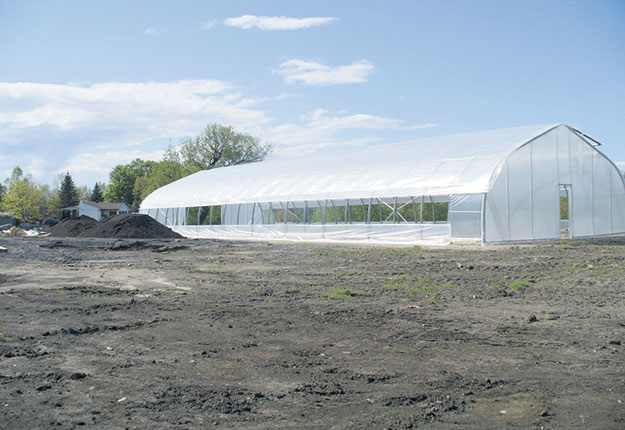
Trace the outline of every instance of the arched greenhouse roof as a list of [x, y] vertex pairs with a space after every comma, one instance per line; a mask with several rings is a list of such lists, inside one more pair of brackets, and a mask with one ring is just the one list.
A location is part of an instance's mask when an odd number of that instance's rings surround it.
[[537, 137], [558, 126], [552, 125], [527, 126], [429, 138], [373, 147], [355, 147], [344, 150], [320, 153], [298, 158], [280, 159], [198, 172], [162, 187], [147, 196], [140, 209], [208, 206], [241, 203], [337, 199], [359, 199], [381, 197], [487, 193], [498, 170], [512, 152]]

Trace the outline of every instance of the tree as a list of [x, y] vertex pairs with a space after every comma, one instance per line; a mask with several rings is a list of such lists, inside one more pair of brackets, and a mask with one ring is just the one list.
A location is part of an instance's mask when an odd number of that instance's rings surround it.
[[155, 164], [149, 176], [146, 177], [146, 181], [140, 189], [140, 195], [142, 201], [148, 194], [161, 187], [177, 180], [185, 176], [184, 172], [184, 168], [180, 162], [169, 159], [165, 159]]
[[8, 182], [9, 186], [10, 187], [12, 183], [16, 182], [18, 180], [23, 177], [23, 173], [22, 169], [18, 166], [16, 166], [13, 170], [10, 178], [9, 178], [5, 181]]
[[76, 187], [77, 197], [78, 200], [87, 200], [90, 198], [91, 192], [88, 187], [83, 185], [84, 186], [78, 186]]
[[4, 185], [0, 184], [0, 203], [2, 202], [3, 198], [6, 194], [6, 187]]
[[89, 199], [94, 202], [102, 202], [104, 199], [103, 193], [104, 188], [104, 184], [102, 184], [98, 182], [96, 182], [90, 194]]
[[8, 186], [8, 192], [4, 197], [1, 206], [3, 211], [14, 213], [14, 217], [20, 222], [37, 220], [41, 218], [42, 191], [34, 182], [30, 176], [24, 176], [22, 170], [17, 166], [13, 171], [10, 179], [7, 180]]
[[45, 219], [46, 218], [56, 212], [58, 204], [58, 191], [54, 189], [48, 184], [40, 185], [41, 195], [41, 217]]
[[271, 152], [272, 148], [270, 144], [261, 143], [260, 139], [249, 134], [237, 132], [233, 127], [219, 124], [209, 124], [202, 133], [194, 138], [187, 138], [183, 140], [179, 152], [171, 147], [168, 152], [168, 157], [174, 161], [180, 160], [185, 169], [185, 173], [189, 174], [202, 170], [261, 161]]
[[109, 175], [109, 184], [104, 194], [105, 201], [112, 202], [123, 202], [130, 206], [133, 210], [137, 208], [140, 203], [140, 198], [135, 197], [135, 182], [140, 178], [149, 176], [156, 162], [152, 161], [145, 161], [140, 159], [136, 159], [129, 163], [117, 165], [112, 170]]
[[59, 195], [60, 199], [60, 204], [62, 208], [76, 205], [79, 203], [78, 192], [75, 185], [73, 180], [69, 172], [66, 172], [60, 187], [60, 191]]

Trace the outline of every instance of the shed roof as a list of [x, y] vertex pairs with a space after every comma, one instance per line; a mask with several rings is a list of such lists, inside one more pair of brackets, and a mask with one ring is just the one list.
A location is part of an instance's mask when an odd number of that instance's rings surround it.
[[164, 186], [147, 196], [140, 209], [176, 207], [188, 207], [257, 202], [310, 200], [479, 193], [488, 191], [495, 172], [514, 150], [559, 125], [553, 124], [518, 127], [422, 139], [373, 147], [355, 147], [344, 150], [320, 153], [297, 158], [284, 158], [262, 162], [201, 171]]
[[125, 203], [104, 202], [100, 202], [86, 201], [85, 199], [84, 203], [97, 208], [101, 210], [119, 210], [124, 204]]

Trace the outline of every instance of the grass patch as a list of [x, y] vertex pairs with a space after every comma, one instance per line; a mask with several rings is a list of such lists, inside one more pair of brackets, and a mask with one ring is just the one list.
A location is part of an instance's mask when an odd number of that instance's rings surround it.
[[429, 279], [422, 279], [416, 282], [416, 286], [409, 291], [413, 294], [429, 293], [440, 290], [444, 288], [449, 288], [452, 286], [451, 282], [441, 283], [437, 283]]
[[401, 275], [401, 276], [389, 279], [386, 283], [381, 286], [381, 291], [395, 291], [406, 288], [410, 285], [405, 275]]
[[420, 246], [416, 246], [408, 248], [394, 248], [386, 249], [382, 252], [385, 254], [389, 254], [396, 257], [411, 255], [418, 255], [422, 254], [423, 250]]
[[500, 291], [501, 289], [501, 287], [499, 283], [493, 283], [491, 286], [491, 288], [495, 291]]
[[314, 256], [318, 257], [335, 256], [345, 256], [360, 257], [364, 255], [361, 250], [349, 249], [332, 249], [330, 250], [323, 250], [315, 252]]
[[452, 286], [452, 282], [438, 283], [429, 279], [422, 279], [416, 282], [416, 286], [410, 290], [410, 293], [414, 295], [426, 295], [425, 300], [432, 302], [434, 302], [442, 289], [449, 288]]
[[334, 275], [339, 276], [352, 276], [356, 275], [356, 272], [352, 271], [347, 271], [343, 272], [335, 272]]
[[529, 282], [527, 280], [523, 279], [517, 279], [519, 280], [514, 280], [510, 282], [510, 289], [515, 292], [517, 292], [529, 286]]
[[1, 332], [0, 333], [0, 342], [7, 342], [9, 339], [9, 337], [5, 334]]
[[326, 292], [326, 296], [330, 299], [337, 300], [341, 300], [353, 298], [359, 296], [364, 296], [368, 294], [367, 292], [360, 290], [356, 290], [336, 287]]

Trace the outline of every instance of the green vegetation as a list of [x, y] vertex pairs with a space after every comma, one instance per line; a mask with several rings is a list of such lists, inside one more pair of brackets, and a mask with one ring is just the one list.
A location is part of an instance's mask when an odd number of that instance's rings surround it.
[[569, 204], [568, 197], [562, 196], [560, 196], [560, 219], [563, 220], [568, 220], [569, 218]]
[[339, 300], [349, 299], [358, 296], [364, 296], [369, 294], [365, 291], [352, 289], [341, 288], [337, 287], [326, 292], [326, 296], [330, 299]]
[[[134, 210], [138, 209], [143, 199], [153, 191], [167, 184], [201, 170], [206, 170], [214, 168], [249, 163], [263, 160], [271, 151], [271, 145], [261, 143], [259, 139], [248, 134], [237, 132], [233, 127], [217, 124], [209, 124], [202, 133], [194, 138], [187, 138], [183, 139], [180, 150], [170, 146], [161, 161], [147, 161], [136, 159], [129, 163], [115, 166], [109, 175], [110, 183], [104, 196], [106, 201], [126, 202]], [[210, 224], [204, 221], [206, 214], [200, 214], [200, 224]], [[197, 209], [195, 213], [195, 222], [190, 218], [190, 223], [197, 224]]]
[[99, 183], [97, 182], [94, 186], [90, 194], [89, 199], [91, 201], [98, 203], [103, 201], [104, 199], [103, 195], [104, 193], [105, 187], [106, 187], [104, 183]]
[[78, 205], [79, 201], [78, 194], [76, 187], [72, 178], [68, 171], [66, 173], [60, 186], [59, 195], [59, 203], [61, 208]]
[[[15, 167], [10, 178], [6, 178], [0, 186], [0, 211], [13, 213], [18, 222], [36, 222], [51, 216], [61, 218], [60, 208], [76, 205], [82, 198], [93, 201], [124, 202], [134, 211], [138, 209], [143, 199], [154, 190], [197, 171], [219, 167], [262, 161], [272, 150], [271, 145], [262, 143], [257, 137], [236, 131], [233, 127], [217, 124], [209, 124], [203, 132], [194, 138], [187, 138], [182, 141], [179, 151], [171, 145], [161, 161], [148, 161], [136, 159], [126, 164], [116, 165], [109, 174], [109, 184], [96, 183], [92, 190], [84, 186], [76, 186], [69, 172], [57, 177], [52, 185], [40, 185], [34, 182], [31, 175], [25, 174], [19, 166]], [[215, 207], [212, 212], [207, 206], [190, 214], [189, 222], [203, 224], [217, 224], [221, 218], [220, 207]]]
[[395, 291], [409, 287], [409, 282], [406, 278], [406, 275], [401, 275], [396, 277], [390, 278], [386, 283], [382, 285], [381, 290], [384, 291]]
[[439, 283], [433, 281], [429, 279], [424, 279], [417, 281], [416, 286], [409, 291], [414, 294], [432, 293], [444, 288], [448, 288], [452, 286], [451, 282]]
[[398, 257], [410, 255], [419, 255], [424, 251], [420, 246], [416, 245], [417, 246], [402, 248], [394, 248], [386, 249], [382, 252], [392, 255], [390, 256]]
[[527, 280], [521, 279], [517, 279], [519, 280], [514, 280], [510, 282], [510, 289], [515, 292], [517, 292], [529, 286], [529, 282]]
[[334, 275], [339, 276], [352, 276], [356, 275], [356, 272], [352, 271], [347, 271], [343, 272], [335, 272]]
[[315, 252], [315, 257], [336, 256], [346, 256], [359, 257], [364, 255], [361, 250], [353, 249], [342, 249], [338, 248], [336, 249], [324, 250]]
[[7, 192], [3, 197], [0, 206], [2, 211], [13, 213], [15, 218], [20, 222], [31, 221], [42, 218], [43, 206], [43, 191], [32, 179], [31, 175], [24, 175], [22, 171], [19, 167], [15, 167], [10, 178], [5, 179]]
[[448, 281], [443, 283], [434, 281], [430, 279], [421, 279], [415, 282], [414, 283], [407, 279], [407, 275], [400, 275], [395, 277], [389, 278], [389, 280], [381, 286], [380, 290], [383, 292], [388, 291], [405, 291], [413, 295], [425, 295], [426, 300], [434, 301], [440, 292], [441, 290], [452, 287], [452, 283]]

